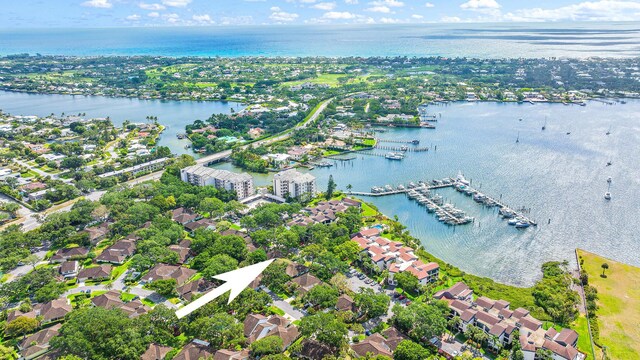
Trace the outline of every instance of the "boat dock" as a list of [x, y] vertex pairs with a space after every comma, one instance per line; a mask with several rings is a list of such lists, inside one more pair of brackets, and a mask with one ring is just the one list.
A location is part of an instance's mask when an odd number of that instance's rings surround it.
[[415, 145], [419, 144], [419, 140], [397, 140], [387, 139], [375, 138], [376, 142], [394, 143], [405, 144], [411, 144]]
[[349, 194], [360, 196], [380, 197], [401, 194], [406, 194], [411, 199], [417, 201], [420, 205], [425, 206], [429, 212], [435, 212], [439, 220], [449, 225], [458, 225], [467, 224], [474, 221], [474, 219], [465, 215], [463, 211], [454, 207], [453, 205], [443, 203], [441, 195], [431, 194], [431, 191], [444, 188], [453, 188], [459, 192], [471, 197], [477, 203], [487, 207], [494, 207], [498, 208], [498, 215], [507, 220], [508, 224], [520, 229], [532, 226], [538, 226], [536, 222], [527, 216], [528, 210], [525, 208], [516, 209], [509, 206], [501, 200], [489, 196], [470, 186], [470, 185], [460, 174], [457, 178], [447, 178], [440, 180], [433, 180], [429, 182], [418, 181], [418, 185], [411, 182], [407, 185], [399, 185], [395, 188], [390, 185], [386, 185], [382, 187], [372, 187], [371, 192], [363, 192], [351, 191]]
[[428, 147], [415, 148], [411, 148], [406, 146], [400, 147], [387, 146], [383, 145], [377, 145], [373, 148], [377, 149], [400, 152], [424, 152], [428, 151]]

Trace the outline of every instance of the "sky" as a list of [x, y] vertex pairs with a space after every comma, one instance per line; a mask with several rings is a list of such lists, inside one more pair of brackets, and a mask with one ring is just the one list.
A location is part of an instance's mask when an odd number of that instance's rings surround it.
[[512, 0], [286, 0], [60, 0], [0, 0], [0, 28], [74, 28], [145, 26], [207, 26], [297, 24], [360, 24], [490, 22], [558, 22], [581, 21], [640, 21], [640, 0], [536, 0], [530, 1]]

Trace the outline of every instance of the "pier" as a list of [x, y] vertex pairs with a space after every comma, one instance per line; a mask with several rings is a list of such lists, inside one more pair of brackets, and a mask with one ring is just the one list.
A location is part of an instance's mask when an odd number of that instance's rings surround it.
[[386, 139], [376, 138], [376, 142], [394, 143], [405, 144], [411, 144], [415, 145], [419, 144], [419, 140], [398, 140]]
[[464, 216], [464, 212], [454, 207], [450, 204], [442, 204], [442, 198], [438, 195], [430, 196], [430, 191], [433, 190], [447, 188], [452, 188], [468, 196], [472, 196], [475, 202], [484, 206], [491, 207], [497, 207], [500, 216], [505, 219], [509, 219], [509, 225], [513, 225], [517, 228], [525, 228], [531, 226], [537, 226], [537, 222], [527, 216], [528, 210], [524, 208], [517, 209], [509, 206], [500, 199], [493, 198], [468, 185], [465, 179], [446, 178], [441, 180], [433, 180], [426, 183], [419, 180], [418, 185], [411, 183], [407, 186], [399, 184], [398, 188], [394, 188], [389, 185], [382, 187], [372, 187], [372, 192], [364, 192], [352, 191], [348, 194], [359, 196], [378, 197], [395, 195], [400, 194], [406, 194], [410, 199], [415, 200], [421, 205], [426, 206], [429, 212], [434, 212], [438, 215], [438, 219], [450, 225], [460, 225], [469, 223], [475, 220], [467, 216]]
[[377, 145], [373, 148], [377, 149], [400, 152], [424, 152], [428, 151], [428, 147], [412, 148], [406, 146], [404, 147], [397, 147], [382, 145]]

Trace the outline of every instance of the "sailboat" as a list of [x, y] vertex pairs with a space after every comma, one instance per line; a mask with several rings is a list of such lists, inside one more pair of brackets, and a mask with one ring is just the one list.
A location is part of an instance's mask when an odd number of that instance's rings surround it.
[[543, 132], [546, 128], [547, 121], [547, 117], [545, 115], [545, 122], [543, 126], [542, 127]]
[[606, 133], [606, 135], [610, 135], [611, 133], [611, 125]]
[[516, 143], [519, 143], [519, 133], [518, 131], [517, 140], [516, 138]]
[[605, 199], [607, 200], [611, 200], [611, 196], [610, 189], [611, 183], [609, 182], [607, 191], [604, 196]]
[[611, 166], [612, 165], [612, 161], [610, 160], [611, 161], [607, 162], [606, 166]]

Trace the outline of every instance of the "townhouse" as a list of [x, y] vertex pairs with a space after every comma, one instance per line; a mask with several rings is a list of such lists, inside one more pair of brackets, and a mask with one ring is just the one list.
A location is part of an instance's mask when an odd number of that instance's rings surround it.
[[[536, 350], [543, 349], [552, 351], [554, 360], [583, 360], [586, 356], [576, 349], [578, 334], [572, 329], [562, 329], [558, 331], [552, 327], [545, 331], [542, 326], [542, 322], [532, 317], [527, 309], [522, 308], [510, 309], [510, 303], [504, 300], [494, 300], [483, 296], [473, 299], [473, 292], [466, 284], [459, 282], [450, 288], [437, 292], [433, 298], [447, 301], [450, 311], [450, 318], [459, 317], [458, 331], [466, 331], [470, 324], [478, 327], [490, 336], [489, 344], [494, 347], [498, 342], [503, 346], [510, 344], [514, 341], [519, 341], [524, 355], [525, 360], [536, 360]], [[515, 338], [516, 330], [518, 330], [519, 338]]]
[[420, 260], [412, 248], [406, 246], [402, 243], [397, 241], [393, 241], [379, 236], [380, 232], [379, 228], [369, 228], [361, 231], [353, 235], [351, 239], [356, 242], [361, 249], [361, 255], [368, 256], [380, 271], [387, 270], [388, 274], [387, 280], [389, 284], [393, 285], [397, 284], [394, 278], [396, 274], [403, 272], [408, 272], [414, 275], [422, 286], [437, 281], [439, 277], [439, 265], [434, 262], [425, 263]]

